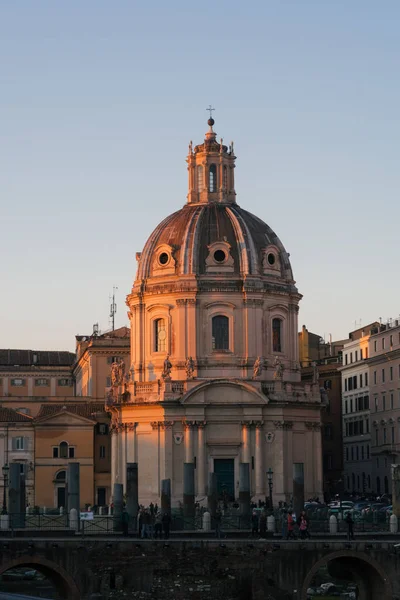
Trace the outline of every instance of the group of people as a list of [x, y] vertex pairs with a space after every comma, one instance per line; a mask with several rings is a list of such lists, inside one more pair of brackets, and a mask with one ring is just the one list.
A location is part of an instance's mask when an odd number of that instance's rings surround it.
[[283, 526], [282, 537], [288, 539], [297, 539], [297, 532], [302, 540], [310, 538], [309, 525], [309, 518], [305, 510], [302, 511], [298, 520], [292, 509], [288, 509], [287, 516], [283, 521]]
[[167, 512], [162, 512], [157, 506], [152, 503], [146, 509], [142, 504], [139, 508], [138, 517], [138, 531], [142, 539], [146, 538], [151, 539], [161, 539], [164, 534], [164, 539], [169, 539], [170, 532], [171, 518], [170, 514]]

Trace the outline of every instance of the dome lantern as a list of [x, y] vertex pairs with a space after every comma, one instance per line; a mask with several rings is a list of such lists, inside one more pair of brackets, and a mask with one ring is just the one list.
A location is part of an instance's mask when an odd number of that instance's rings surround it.
[[[235, 157], [232, 142], [229, 148], [223, 144], [222, 138], [217, 142], [216, 133], [213, 129], [214, 119], [210, 116], [208, 123], [209, 129], [205, 135], [204, 143], [194, 147], [191, 141], [189, 145], [189, 151], [187, 159], [189, 179], [189, 188], [187, 198], [189, 204], [221, 203], [232, 204], [236, 202], [236, 195], [234, 185], [234, 179]], [[215, 109], [209, 108], [210, 112]]]

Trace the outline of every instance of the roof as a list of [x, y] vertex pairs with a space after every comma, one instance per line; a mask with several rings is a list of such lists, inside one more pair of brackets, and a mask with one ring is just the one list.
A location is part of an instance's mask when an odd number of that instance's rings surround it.
[[36, 419], [40, 419], [44, 417], [49, 417], [58, 414], [63, 411], [71, 413], [94, 421], [94, 422], [98, 420], [96, 413], [104, 413], [104, 403], [90, 403], [74, 404], [65, 403], [63, 404], [42, 404], [41, 408], [36, 418]]
[[4, 423], [25, 422], [32, 422], [32, 417], [30, 417], [13, 409], [0, 406], [0, 422]]
[[66, 351], [47, 351], [35, 350], [13, 349], [0, 349], [0, 367], [69, 367], [74, 363], [75, 357], [74, 353]]
[[130, 327], [123, 326], [117, 329], [108, 331], [98, 335], [75, 335], [77, 342], [83, 342], [87, 341], [87, 342], [91, 341], [92, 342], [96, 340], [117, 339], [126, 339], [124, 338], [130, 339]]
[[224, 242], [229, 244], [235, 274], [259, 275], [262, 271], [262, 266], [265, 250], [273, 244], [278, 250], [282, 266], [282, 278], [291, 281], [293, 277], [288, 256], [283, 245], [273, 230], [259, 218], [236, 204], [210, 203], [200, 204], [188, 204], [162, 221], [148, 238], [140, 257], [138, 268], [137, 281], [151, 276], [156, 249], [163, 245], [173, 248], [173, 256], [177, 266], [176, 273], [181, 275], [192, 274], [201, 275], [206, 273], [206, 261], [211, 245], [218, 242]]

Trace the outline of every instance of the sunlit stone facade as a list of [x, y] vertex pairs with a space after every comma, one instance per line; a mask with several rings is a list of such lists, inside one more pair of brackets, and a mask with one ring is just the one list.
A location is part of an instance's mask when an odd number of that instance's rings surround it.
[[139, 501], [143, 503], [160, 501], [160, 480], [170, 478], [173, 505], [183, 500], [183, 462], [195, 463], [196, 494], [199, 501], [207, 495], [208, 473], [217, 472], [219, 491], [237, 499], [239, 488], [239, 462], [249, 463], [252, 496], [257, 499], [268, 495], [266, 471], [272, 467], [274, 501], [290, 501], [293, 491], [293, 472], [304, 472], [304, 496], [322, 495], [320, 423], [320, 396], [318, 384], [301, 384], [298, 357], [298, 306], [301, 296], [295, 286], [288, 253], [269, 225], [237, 205], [234, 181], [235, 158], [233, 143], [227, 146], [217, 141], [211, 118], [204, 142], [194, 147], [190, 142], [188, 157], [189, 188], [186, 205], [163, 220], [150, 236], [142, 252], [137, 254], [137, 275], [127, 299], [131, 330], [131, 361], [109, 395], [106, 405], [112, 415], [112, 482], [126, 483], [126, 462], [137, 462], [139, 470]]

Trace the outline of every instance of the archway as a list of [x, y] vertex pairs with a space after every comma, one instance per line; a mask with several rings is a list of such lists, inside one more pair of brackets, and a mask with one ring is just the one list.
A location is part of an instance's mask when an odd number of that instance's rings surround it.
[[65, 569], [57, 564], [40, 556], [32, 555], [18, 558], [5, 562], [0, 565], [0, 576], [11, 569], [18, 567], [28, 567], [39, 571], [53, 582], [61, 598], [67, 600], [80, 600], [81, 596], [80, 592], [75, 582]]
[[330, 575], [334, 578], [353, 582], [357, 586], [359, 595], [357, 600], [376, 600], [377, 597], [381, 600], [392, 600], [392, 591], [389, 579], [379, 563], [364, 553], [343, 550], [331, 553], [317, 561], [308, 574], [302, 586], [301, 600], [307, 600], [307, 591], [310, 587], [315, 576], [321, 568], [327, 565]]

